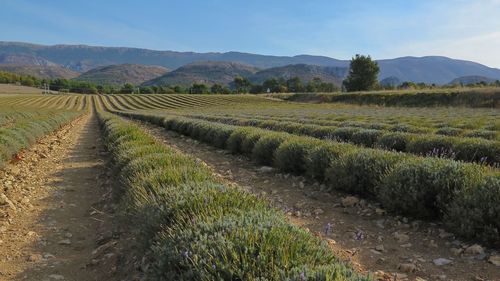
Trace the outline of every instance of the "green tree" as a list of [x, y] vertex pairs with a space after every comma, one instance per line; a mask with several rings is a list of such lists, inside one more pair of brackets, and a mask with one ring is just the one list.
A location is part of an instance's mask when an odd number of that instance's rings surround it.
[[318, 92], [321, 90], [319, 90], [321, 86], [322, 81], [319, 77], [315, 77], [307, 83], [306, 87], [306, 91], [309, 92]]
[[404, 81], [406, 82], [401, 83], [398, 88], [403, 89], [416, 89], [417, 87], [417, 86], [414, 82], [408, 81]]
[[319, 85], [318, 92], [325, 92], [329, 93], [341, 90], [333, 83], [323, 82]]
[[236, 76], [233, 81], [234, 83], [235, 89], [237, 93], [244, 93], [248, 92], [251, 86], [251, 84], [248, 79], [245, 78], [240, 76]]
[[274, 78], [271, 78], [264, 81], [262, 87], [265, 92], [267, 92], [269, 89], [269, 92], [274, 93], [278, 93], [280, 90], [280, 84], [278, 80]]
[[155, 93], [154, 89], [150, 86], [144, 86], [146, 87], [141, 87], [140, 89], [140, 93], [143, 94], [153, 94]]
[[224, 87], [221, 85], [217, 83], [216, 83], [211, 86], [210, 91], [213, 94], [222, 94], [224, 91]]
[[125, 84], [124, 84], [120, 90], [121, 93], [126, 94], [132, 94], [134, 91], [134, 87], [131, 83], [127, 83]]
[[250, 93], [253, 94], [258, 94], [263, 93], [268, 89], [264, 89], [262, 85], [256, 84], [257, 85], [252, 85], [250, 89]]
[[304, 87], [300, 78], [296, 76], [287, 80], [286, 85], [288, 89], [289, 92], [293, 92], [295, 93], [299, 92], [303, 92], [305, 88]]
[[348, 77], [344, 80], [343, 84], [347, 91], [364, 91], [371, 90], [377, 87], [378, 81], [378, 75], [380, 70], [377, 62], [373, 61], [370, 56], [366, 56], [357, 54], [351, 61], [350, 66]]
[[190, 87], [189, 92], [191, 94], [205, 94], [209, 92], [208, 89], [207, 85], [203, 84], [199, 84], [195, 83]]

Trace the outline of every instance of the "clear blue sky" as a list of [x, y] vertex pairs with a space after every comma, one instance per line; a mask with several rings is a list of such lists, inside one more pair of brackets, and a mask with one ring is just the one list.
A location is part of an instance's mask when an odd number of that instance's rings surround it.
[[69, 0], [65, 1], [47, 0], [2, 0], [0, 11], [0, 40], [29, 42], [45, 44], [78, 44], [137, 47], [164, 50], [207, 52], [212, 51], [237, 51], [277, 55], [315, 54], [347, 59], [356, 53], [369, 54], [378, 59], [405, 56], [443, 55], [456, 58], [476, 61], [494, 67], [500, 67], [500, 0], [355, 0], [351, 1], [323, 0], [237, 0], [161, 1]]

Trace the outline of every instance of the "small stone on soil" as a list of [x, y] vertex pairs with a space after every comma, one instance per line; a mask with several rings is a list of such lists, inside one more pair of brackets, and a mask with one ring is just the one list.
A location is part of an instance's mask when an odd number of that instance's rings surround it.
[[396, 232], [392, 235], [399, 241], [397, 242], [403, 243], [409, 241], [409, 236], [406, 234], [404, 234]]
[[412, 273], [416, 271], [417, 270], [417, 266], [415, 264], [411, 263], [401, 263], [403, 264], [399, 264], [398, 269], [404, 272], [408, 273]]
[[64, 239], [60, 241], [59, 240], [58, 244], [63, 245], [70, 245], [71, 243], [72, 242], [68, 239]]
[[484, 254], [484, 250], [480, 245], [476, 244], [473, 245], [465, 249], [465, 254], [474, 255], [479, 255]]
[[435, 265], [440, 266], [450, 264], [452, 263], [452, 261], [448, 259], [444, 258], [436, 258], [438, 259], [434, 259], [433, 262]]
[[344, 198], [343, 198], [341, 202], [344, 207], [352, 207], [356, 205], [360, 202], [358, 198], [353, 196], [349, 196]]

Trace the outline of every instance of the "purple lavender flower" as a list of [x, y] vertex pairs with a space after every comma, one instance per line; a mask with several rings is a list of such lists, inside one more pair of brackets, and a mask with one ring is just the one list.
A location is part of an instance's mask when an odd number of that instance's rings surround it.
[[331, 233], [333, 229], [333, 225], [331, 223], [327, 223], [327, 225], [325, 227], [325, 235], [327, 235], [331, 234]]
[[305, 281], [306, 279], [305, 272], [302, 271], [300, 274], [300, 280]]

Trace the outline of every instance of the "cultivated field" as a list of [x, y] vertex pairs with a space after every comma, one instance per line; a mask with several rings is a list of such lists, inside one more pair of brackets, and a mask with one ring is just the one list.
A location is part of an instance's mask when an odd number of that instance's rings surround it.
[[[136, 276], [159, 280], [468, 280], [497, 280], [500, 275], [500, 257], [496, 252], [500, 246], [500, 110], [494, 107], [456, 107], [450, 106], [410, 107], [363, 105], [329, 102], [317, 104], [295, 102], [248, 95], [114, 95], [106, 96], [64, 95], [0, 95], [0, 167], [4, 168], [0, 205], [0, 222], [9, 217], [8, 232], [0, 232], [0, 239], [13, 244], [0, 255], [18, 254], [17, 258], [0, 260], [10, 277], [23, 274], [67, 275], [72, 266], [55, 265], [34, 273], [19, 265], [29, 251], [45, 251], [15, 242], [16, 216], [51, 229], [45, 239], [56, 239], [50, 251], [68, 250], [67, 256], [85, 256], [92, 265], [84, 270], [94, 280], [119, 280], [125, 276]], [[84, 153], [94, 153], [91, 160], [103, 163], [97, 175], [70, 188], [89, 191], [91, 201], [81, 215], [87, 229], [77, 233], [96, 243], [82, 251], [73, 235], [81, 230], [65, 230], [65, 219], [57, 219], [56, 226], [50, 225], [51, 217], [39, 223], [36, 218], [20, 216], [16, 210], [30, 210], [29, 193], [16, 185], [15, 166], [23, 167], [29, 164], [33, 173], [40, 168], [23, 157], [69, 123], [68, 140], [86, 139]], [[67, 168], [73, 168], [70, 154], [57, 156], [68, 159]], [[497, 104], [495, 96], [488, 92], [488, 104]], [[65, 200], [80, 204], [70, 193]], [[61, 172], [64, 181], [71, 183], [73, 179]], [[52, 263], [42, 255], [37, 262]], [[31, 206], [36, 214], [44, 209]], [[42, 158], [51, 158], [50, 149]], [[65, 136], [58, 143], [65, 144]], [[62, 270], [52, 274], [53, 268]]]

